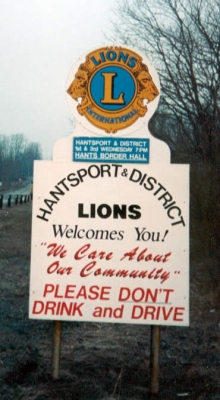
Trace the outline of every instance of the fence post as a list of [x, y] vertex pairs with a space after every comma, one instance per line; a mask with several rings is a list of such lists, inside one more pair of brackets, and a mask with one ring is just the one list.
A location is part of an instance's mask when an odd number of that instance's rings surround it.
[[3, 195], [0, 195], [0, 208], [4, 207], [3, 206]]
[[11, 207], [11, 195], [9, 195], [8, 198], [8, 207]]
[[20, 204], [22, 204], [23, 196], [21, 194], [20, 199]]
[[18, 203], [18, 195], [16, 195], [15, 200], [15, 205], [19, 204]]

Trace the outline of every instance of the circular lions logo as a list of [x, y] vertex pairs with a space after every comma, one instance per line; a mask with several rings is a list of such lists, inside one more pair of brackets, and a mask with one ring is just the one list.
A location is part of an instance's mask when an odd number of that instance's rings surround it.
[[160, 94], [149, 72], [147, 65], [143, 63], [143, 59], [137, 53], [126, 48], [116, 47], [105, 47], [94, 51], [87, 55], [85, 62], [80, 65], [73, 80], [67, 90], [67, 92], [73, 99], [78, 101], [77, 111], [80, 115], [85, 117], [90, 123], [99, 128], [104, 130], [108, 133], [114, 133], [131, 125], [140, 117], [143, 117], [148, 111], [147, 104], [155, 99]]

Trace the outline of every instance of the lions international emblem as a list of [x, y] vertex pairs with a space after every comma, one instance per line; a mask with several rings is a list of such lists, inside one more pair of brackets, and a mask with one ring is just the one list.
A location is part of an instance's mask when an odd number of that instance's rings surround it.
[[147, 103], [151, 102], [160, 94], [149, 72], [148, 66], [143, 63], [142, 57], [135, 52], [129, 49], [120, 47], [105, 47], [96, 50], [87, 55], [84, 63], [80, 65], [70, 86], [68, 87], [67, 92], [74, 100], [78, 101], [77, 109], [79, 114], [83, 116], [95, 126], [109, 133], [114, 133], [131, 125], [140, 117], [144, 117], [148, 110]]

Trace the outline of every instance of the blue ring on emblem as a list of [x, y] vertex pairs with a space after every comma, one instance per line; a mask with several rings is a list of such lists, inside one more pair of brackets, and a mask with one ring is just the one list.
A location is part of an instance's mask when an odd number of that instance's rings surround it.
[[[125, 109], [131, 103], [134, 98], [136, 94], [136, 84], [134, 79], [131, 73], [123, 67], [115, 65], [112, 65], [101, 68], [95, 72], [90, 81], [90, 95], [93, 101], [97, 106], [103, 110], [108, 111], [119, 111]], [[101, 102], [104, 98], [104, 89], [105, 79], [103, 74], [108, 73], [115, 74], [112, 80], [112, 86], [111, 90], [112, 104], [104, 104]], [[120, 96], [123, 92], [123, 104], [113, 104], [114, 99], [118, 99]]]

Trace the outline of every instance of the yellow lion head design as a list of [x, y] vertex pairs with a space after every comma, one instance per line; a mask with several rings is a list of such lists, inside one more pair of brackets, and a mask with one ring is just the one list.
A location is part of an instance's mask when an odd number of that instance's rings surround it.
[[66, 92], [75, 100], [82, 98], [81, 104], [78, 105], [77, 108], [80, 114], [83, 115], [86, 107], [89, 101], [88, 97], [88, 93], [87, 89], [89, 77], [89, 71], [84, 68], [83, 68], [85, 64], [80, 66], [77, 72], [73, 81]]
[[136, 74], [136, 78], [139, 85], [137, 97], [136, 102], [137, 107], [138, 105], [139, 116], [144, 116], [145, 115], [147, 111], [147, 106], [143, 104], [145, 99], [149, 102], [153, 101], [159, 94], [159, 92], [155, 84], [154, 83], [146, 65], [144, 65], [142, 69]]

